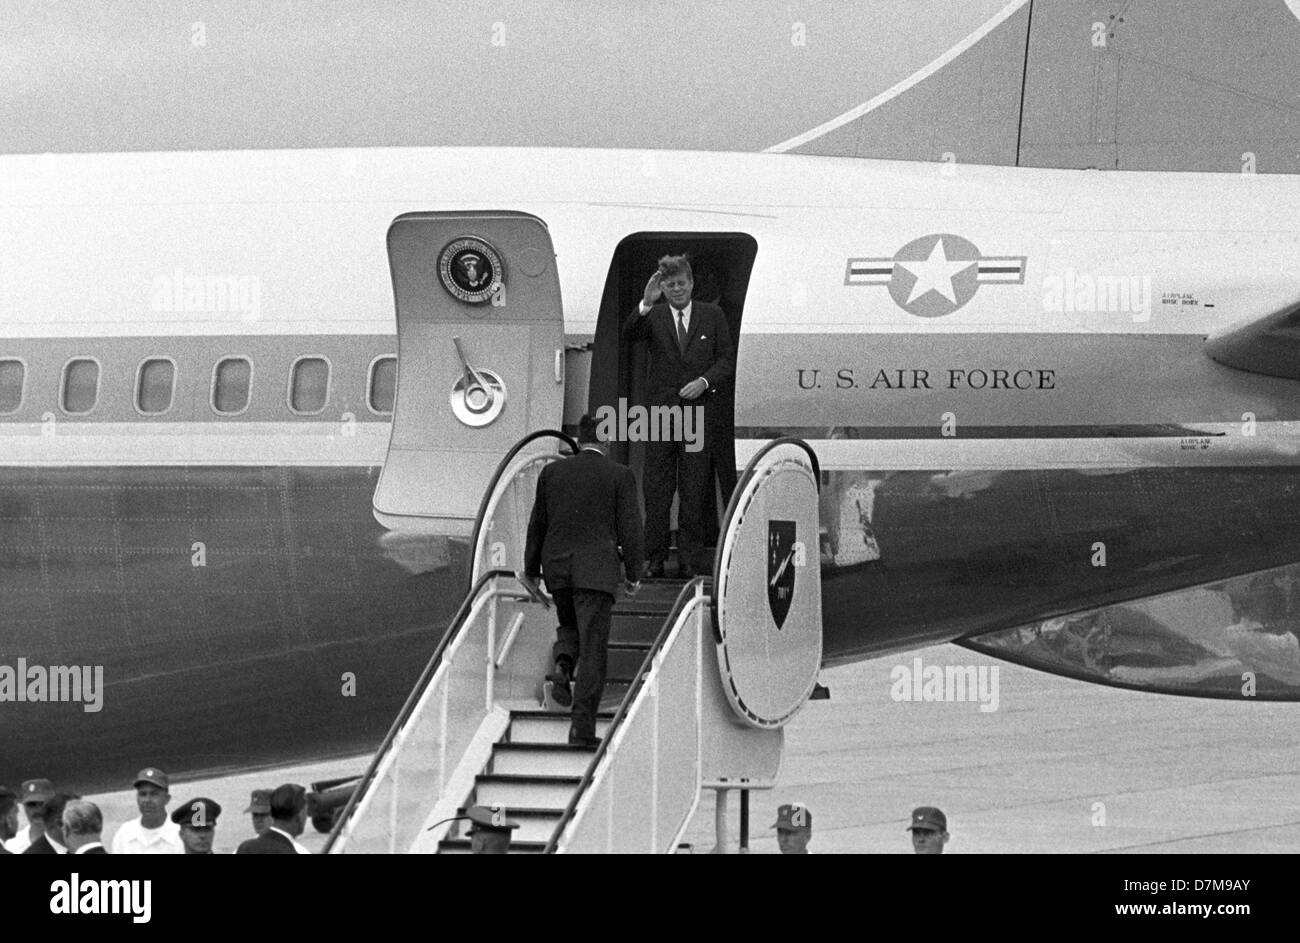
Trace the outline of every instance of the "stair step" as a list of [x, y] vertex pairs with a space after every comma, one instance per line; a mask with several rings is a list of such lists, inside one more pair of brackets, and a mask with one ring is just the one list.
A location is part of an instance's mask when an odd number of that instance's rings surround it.
[[[506, 736], [509, 743], [556, 744], [566, 744], [572, 716], [567, 712], [527, 711], [512, 711], [510, 723]], [[613, 711], [597, 714], [597, 736], [604, 736], [613, 717]]]
[[617, 613], [612, 617], [610, 636], [611, 646], [635, 644], [648, 645], [654, 642], [663, 626], [669, 610], [665, 609], [663, 611], [647, 613]]
[[[471, 854], [471, 841], [467, 838], [462, 839], [445, 839], [439, 843], [438, 854]], [[508, 854], [541, 854], [545, 849], [548, 840], [536, 841], [512, 841], [509, 846]]]
[[645, 656], [650, 648], [649, 643], [622, 643], [609, 645], [608, 652], [607, 672], [609, 676], [628, 678], [635, 677], [644, 662]]
[[567, 807], [574, 791], [581, 781], [580, 776], [537, 776], [493, 773], [478, 775], [475, 782], [475, 803], [481, 805], [502, 805], [508, 809], [512, 807], [544, 808], [561, 810]]
[[672, 579], [652, 580], [642, 580], [641, 587], [635, 598], [630, 599], [621, 595], [616, 598], [614, 612], [662, 610], [666, 613], [676, 601], [686, 581]]
[[571, 745], [564, 743], [548, 744], [501, 742], [494, 746], [489, 771], [494, 774], [538, 775], [572, 777], [580, 777], [584, 775], [596, 748]]
[[616, 713], [623, 702], [631, 685], [631, 679], [607, 679], [603, 692], [599, 708], [600, 712]]

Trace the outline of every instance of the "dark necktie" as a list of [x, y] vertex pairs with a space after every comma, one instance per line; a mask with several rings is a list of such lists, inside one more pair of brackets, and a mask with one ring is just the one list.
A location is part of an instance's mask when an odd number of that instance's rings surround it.
[[677, 312], [677, 337], [680, 351], [684, 352], [687, 342], [687, 336], [685, 324], [685, 315], [684, 310]]

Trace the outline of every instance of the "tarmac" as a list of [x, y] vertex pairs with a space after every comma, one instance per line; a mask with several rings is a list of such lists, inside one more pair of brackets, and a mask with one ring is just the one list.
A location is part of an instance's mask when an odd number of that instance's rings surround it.
[[[812, 853], [912, 853], [906, 827], [913, 807], [933, 804], [946, 812], [951, 838], [944, 853], [1166, 853], [1252, 854], [1300, 852], [1300, 704], [1234, 702], [1155, 695], [1088, 684], [1000, 662], [955, 646], [944, 645], [826, 670], [821, 675], [831, 700], [808, 703], [787, 727], [786, 757], [775, 789], [751, 792], [751, 853], [777, 853], [773, 824], [779, 803], [803, 802], [813, 814]], [[894, 701], [891, 669], [911, 666], [918, 655], [925, 665], [998, 666], [998, 709], [982, 712], [978, 703]], [[699, 854], [714, 846], [714, 794], [707, 790], [684, 837]], [[739, 838], [739, 800], [734, 792], [729, 800], [729, 830], [733, 845]]]
[[[821, 676], [832, 698], [808, 703], [787, 727], [786, 757], [775, 788], [751, 792], [750, 853], [776, 853], [775, 810], [780, 803], [802, 801], [813, 815], [812, 853], [911, 853], [906, 827], [912, 807], [935, 804], [947, 814], [951, 838], [946, 853], [1295, 853], [1300, 845], [1300, 704], [1220, 701], [1154, 695], [1092, 685], [1004, 663], [946, 644], [827, 670]], [[226, 854], [253, 833], [245, 809], [252, 789], [362, 773], [369, 757], [358, 757], [172, 785], [173, 805], [202, 794], [223, 804], [213, 849]], [[997, 709], [980, 711], [980, 702], [895, 701], [891, 670], [912, 666], [918, 656], [924, 665], [997, 666]], [[697, 854], [714, 847], [714, 792], [706, 790], [683, 838]], [[106, 844], [119, 825], [136, 814], [133, 791], [90, 796], [104, 811]], [[732, 852], [739, 839], [739, 800], [734, 792], [729, 802], [728, 828]], [[309, 825], [301, 841], [316, 852], [326, 839]]]

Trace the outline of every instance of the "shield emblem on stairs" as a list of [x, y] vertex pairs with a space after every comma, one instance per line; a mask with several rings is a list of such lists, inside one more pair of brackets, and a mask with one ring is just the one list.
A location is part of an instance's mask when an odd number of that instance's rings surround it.
[[790, 608], [793, 595], [796, 568], [794, 564], [796, 522], [785, 520], [768, 520], [767, 589], [769, 608], [778, 629], [782, 628]]

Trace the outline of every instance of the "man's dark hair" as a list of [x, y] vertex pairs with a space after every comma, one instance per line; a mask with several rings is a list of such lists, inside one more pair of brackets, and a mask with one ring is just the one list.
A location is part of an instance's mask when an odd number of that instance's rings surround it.
[[658, 263], [661, 276], [665, 278], [683, 274], [693, 280], [693, 275], [689, 259], [685, 253], [680, 255], [667, 255], [661, 258]]
[[595, 444], [600, 441], [597, 433], [598, 423], [588, 414], [584, 414], [579, 421], [577, 440], [580, 444]]
[[273, 791], [270, 798], [270, 813], [273, 819], [285, 821], [293, 819], [306, 805], [306, 790], [303, 786], [296, 784], [283, 784]]
[[0, 786], [0, 821], [9, 814], [17, 805], [17, 796], [13, 791], [4, 786]]
[[61, 820], [64, 809], [68, 802], [81, 797], [75, 793], [59, 792], [44, 802], [41, 811], [41, 820], [48, 826], [52, 824], [56, 827], [61, 827]]

